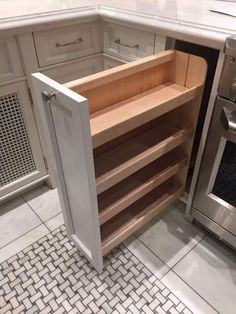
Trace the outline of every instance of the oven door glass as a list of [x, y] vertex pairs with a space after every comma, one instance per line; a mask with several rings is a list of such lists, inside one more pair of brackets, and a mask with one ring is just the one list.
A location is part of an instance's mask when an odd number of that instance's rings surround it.
[[206, 216], [211, 220], [232, 234], [236, 236], [236, 118], [235, 112], [236, 104], [220, 98], [217, 98], [216, 100], [205, 148], [203, 156], [197, 184], [193, 201], [193, 208]]
[[236, 208], [236, 144], [233, 143], [227, 140], [224, 150], [220, 164], [218, 170], [213, 188], [212, 193], [224, 201], [228, 203]]

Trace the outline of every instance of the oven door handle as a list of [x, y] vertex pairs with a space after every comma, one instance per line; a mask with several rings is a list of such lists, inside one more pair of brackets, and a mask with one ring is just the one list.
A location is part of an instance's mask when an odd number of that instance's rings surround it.
[[235, 134], [236, 132], [236, 111], [230, 109], [225, 106], [222, 107], [221, 117], [221, 121], [226, 131], [230, 132]]

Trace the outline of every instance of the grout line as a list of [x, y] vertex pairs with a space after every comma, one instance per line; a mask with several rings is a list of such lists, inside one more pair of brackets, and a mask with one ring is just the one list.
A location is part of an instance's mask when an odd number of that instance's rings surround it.
[[159, 279], [161, 281], [168, 273], [172, 271], [170, 268], [169, 268], [167, 272]]
[[43, 223], [45, 223], [59, 215], [62, 214], [62, 211], [54, 215], [50, 218]]
[[[42, 225], [44, 225], [44, 223], [42, 223], [38, 225], [31, 229], [30, 229], [26, 232], [19, 236], [15, 239], [0, 247], [0, 250], [5, 247], [19, 239], [35, 229]], [[49, 232], [51, 231], [47, 228], [49, 231]]]
[[52, 231], [47, 227], [46, 222], [47, 222], [51, 219], [56, 217], [58, 215], [62, 213], [62, 211], [56, 214], [45, 221], [44, 222], [41, 218], [33, 208], [24, 197], [25, 196], [21, 196], [23, 199], [32, 210], [35, 214], [45, 226], [48, 230], [50, 232]]
[[171, 267], [170, 268], [172, 271], [173, 269], [173, 268], [185, 258], [198, 244], [207, 236], [207, 233], [204, 232], [204, 234], [202, 238], [185, 254]]
[[213, 307], [207, 300], [203, 297], [193, 288], [182, 278], [177, 274], [179, 273], [177, 273], [172, 269], [170, 270], [180, 279], [193, 291], [205, 302], [215, 311], [219, 314], [221, 313]]
[[[122, 243], [129, 252], [138, 259], [141, 264], [150, 271], [152, 275], [168, 289], [180, 302], [184, 304], [184, 305], [187, 309], [192, 310], [188, 307], [190, 306], [187, 306], [183, 300], [178, 297], [175, 293], [175, 291], [171, 290], [161, 281], [163, 277], [167, 275], [171, 270], [168, 266], [168, 265], [164, 263], [168, 268], [168, 270], [164, 275], [159, 278], [154, 274], [153, 273], [143, 262], [143, 261], [140, 260], [124, 243]], [[154, 254], [155, 256], [159, 258], [159, 257]], [[219, 312], [216, 313], [220, 314]], [[138, 238], [136, 237], [135, 237], [136, 239]], [[145, 245], [144, 246], [147, 248]], [[190, 288], [193, 290], [191, 287]], [[212, 308], [214, 309], [213, 306]]]
[[154, 252], [140, 239], [134, 234], [132, 235], [143, 244], [150, 252], [154, 255], [165, 265], [170, 269], [171, 269], [158, 255]]
[[[44, 224], [46, 227], [50, 232], [50, 233], [57, 229], [58, 228], [62, 227], [61, 226], [60, 224], [60, 226], [55, 228], [56, 229], [51, 230], [47, 227], [46, 223], [57, 216], [61, 214], [63, 215], [62, 212], [61, 210], [61, 212], [53, 216], [44, 222]], [[63, 223], [62, 225], [63, 225], [66, 223], [64, 222]], [[63, 218], [63, 222], [65, 220]]]
[[27, 204], [35, 214], [40, 220], [44, 225], [44, 222], [41, 218], [36, 212], [26, 199], [24, 198], [24, 194], [22, 197]]
[[[136, 257], [134, 258], [137, 258], [142, 265], [149, 270], [152, 275], [159, 281], [161, 281], [161, 278], [162, 278], [166, 275], [164, 274], [162, 277], [159, 278], [154, 274], [153, 273], [144, 263], [144, 262], [140, 260], [141, 259], [137, 257], [123, 242], [121, 245], [124, 245], [127, 250], [134, 256]], [[166, 274], [171, 270], [172, 269], [169, 269]]]
[[52, 229], [51, 231], [45, 223], [43, 223], [44, 225], [51, 234]]

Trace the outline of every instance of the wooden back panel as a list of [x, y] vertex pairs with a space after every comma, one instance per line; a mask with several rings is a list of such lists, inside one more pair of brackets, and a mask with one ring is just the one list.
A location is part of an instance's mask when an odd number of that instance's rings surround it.
[[138, 94], [167, 82], [171, 81], [183, 86], [190, 87], [203, 84], [204, 80], [204, 71], [206, 66], [203, 59], [183, 52], [169, 50], [161, 53], [122, 65], [118, 67], [106, 70], [65, 84], [65, 86], [85, 97], [89, 100], [89, 112], [93, 113]]
[[152, 88], [167, 82], [169, 81], [170, 74], [170, 62], [165, 63], [157, 66], [126, 77], [120, 79], [97, 87], [89, 89], [85, 91], [78, 93], [85, 97], [89, 100], [89, 109], [90, 113], [93, 113], [134, 96]]
[[174, 51], [165, 51], [159, 54], [145, 58], [114, 68], [74, 81], [65, 84], [65, 86], [85, 97], [89, 100], [89, 109], [90, 113], [93, 113], [121, 101], [164, 83], [170, 80], [170, 74], [171, 62], [174, 58]]

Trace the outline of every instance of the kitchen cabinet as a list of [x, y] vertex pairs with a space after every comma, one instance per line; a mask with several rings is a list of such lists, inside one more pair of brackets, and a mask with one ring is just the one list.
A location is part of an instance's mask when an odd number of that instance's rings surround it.
[[[125, 38], [129, 44], [133, 35], [138, 40], [139, 48], [135, 57], [133, 49], [122, 49], [116, 54], [111, 50], [106, 48], [106, 32], [108, 25], [102, 21], [90, 21], [55, 27], [48, 27], [47, 29], [35, 30], [31, 33], [4, 37], [0, 37], [0, 74], [1, 94], [1, 110], [5, 110], [6, 103], [11, 103], [7, 113], [5, 111], [9, 132], [8, 136], [16, 132], [13, 145], [6, 139], [1, 149], [2, 163], [2, 174], [0, 202], [32, 185], [40, 180], [52, 178], [52, 169], [50, 148], [46, 146], [40, 119], [38, 115], [37, 108], [33, 108], [31, 101], [31, 85], [30, 74], [39, 71], [58, 82], [63, 83], [77, 79], [125, 63], [129, 60], [147, 55], [153, 54], [155, 42], [155, 34], [116, 24], [109, 24], [116, 35], [120, 34], [123, 41], [126, 32], [129, 36]], [[11, 114], [11, 110], [17, 104], [17, 113]], [[1, 129], [1, 137], [5, 131], [6, 126]], [[8, 154], [12, 155], [12, 159], [8, 159]], [[27, 159], [24, 163], [23, 154]], [[20, 125], [18, 119], [22, 119]], [[46, 170], [46, 164], [49, 169]]]
[[85, 77], [62, 85], [40, 73], [33, 74], [32, 79], [37, 102], [48, 144], [52, 147], [56, 168], [57, 184], [68, 234], [78, 247], [87, 257], [99, 272], [103, 266], [103, 256], [170, 204], [183, 193], [185, 183], [207, 67], [204, 59], [190, 54], [170, 50]]

